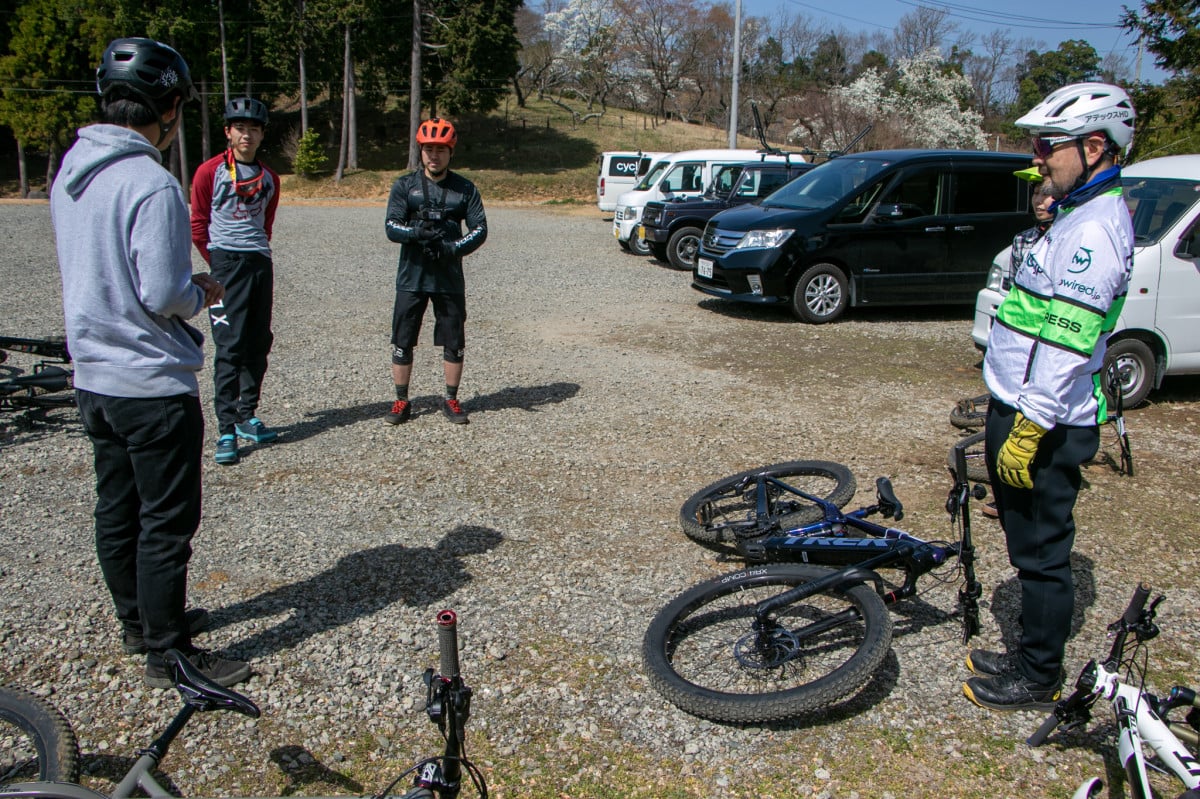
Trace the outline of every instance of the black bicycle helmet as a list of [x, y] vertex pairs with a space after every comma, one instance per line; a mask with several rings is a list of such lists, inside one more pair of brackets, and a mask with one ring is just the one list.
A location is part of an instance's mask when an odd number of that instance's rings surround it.
[[256, 122], [265, 127], [268, 121], [268, 110], [266, 105], [260, 101], [249, 97], [232, 99], [225, 105], [225, 119], [227, 123], [237, 120], [244, 120]]
[[130, 93], [147, 101], [159, 116], [167, 109], [160, 107], [161, 101], [179, 92], [186, 102], [200, 99], [192, 81], [188, 65], [179, 53], [167, 45], [149, 38], [131, 37], [116, 39], [107, 46], [97, 71], [97, 91], [103, 98], [113, 93]]

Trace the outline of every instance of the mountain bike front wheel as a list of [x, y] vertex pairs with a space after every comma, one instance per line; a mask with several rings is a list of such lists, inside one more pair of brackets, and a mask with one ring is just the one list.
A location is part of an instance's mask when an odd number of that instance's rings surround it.
[[777, 530], [786, 530], [819, 521], [825, 515], [819, 506], [770, 483], [764, 485], [766, 504], [766, 514], [758, 514], [757, 476], [773, 478], [811, 495], [820, 497], [841, 508], [853, 497], [856, 489], [855, 479], [848, 468], [838, 463], [819, 461], [791, 461], [745, 471], [722, 479], [697, 492], [684, 502], [680, 511], [680, 525], [688, 537], [704, 546], [720, 550], [728, 549], [739, 541], [761, 537]]
[[765, 626], [755, 627], [755, 604], [799, 585], [828, 576], [834, 570], [806, 564], [776, 564], [752, 567], [701, 583], [677, 597], [657, 614], [644, 637], [643, 658], [651, 684], [672, 703], [694, 715], [722, 722], [747, 723], [780, 721], [823, 708], [865, 686], [885, 658], [892, 638], [892, 620], [880, 596], [862, 582], [832, 588], [778, 609]]
[[11, 784], [33, 781], [54, 781], [77, 782], [79, 777], [79, 754], [77, 740], [67, 720], [56, 708], [34, 695], [20, 689], [0, 686], [0, 790]]

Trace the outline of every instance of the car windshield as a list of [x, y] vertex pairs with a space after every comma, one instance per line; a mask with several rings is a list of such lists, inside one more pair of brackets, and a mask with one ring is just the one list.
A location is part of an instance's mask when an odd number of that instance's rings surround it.
[[1132, 215], [1136, 245], [1144, 246], [1156, 243], [1200, 198], [1200, 181], [1164, 178], [1142, 178], [1122, 176], [1124, 195]]
[[664, 161], [660, 161], [654, 165], [636, 185], [633, 190], [636, 191], [647, 191], [654, 186], [662, 175], [670, 165], [670, 162]]
[[765, 198], [761, 204], [765, 206], [804, 210], [813, 210], [823, 208], [850, 194], [890, 165], [891, 161], [847, 156], [841, 156], [815, 167]]

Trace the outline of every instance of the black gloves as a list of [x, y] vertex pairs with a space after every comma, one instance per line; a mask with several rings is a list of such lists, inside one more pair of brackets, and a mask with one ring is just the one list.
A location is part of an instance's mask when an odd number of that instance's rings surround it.
[[441, 240], [444, 235], [444, 230], [434, 221], [422, 220], [417, 229], [417, 239], [421, 242], [433, 242]]

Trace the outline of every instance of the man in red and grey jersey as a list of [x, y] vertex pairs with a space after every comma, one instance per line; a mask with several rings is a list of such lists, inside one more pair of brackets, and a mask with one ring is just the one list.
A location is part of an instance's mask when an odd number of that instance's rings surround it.
[[210, 322], [216, 353], [214, 361], [214, 402], [219, 434], [214, 460], [220, 464], [235, 464], [239, 461], [238, 438], [266, 444], [278, 437], [256, 415], [272, 342], [273, 264], [270, 242], [275, 213], [279, 200], [279, 176], [257, 158], [269, 115], [265, 104], [252, 98], [238, 98], [227, 103], [225, 115], [228, 149], [199, 165], [191, 185], [191, 225], [193, 242], [210, 266], [213, 276], [225, 286], [224, 302], [210, 308]]

